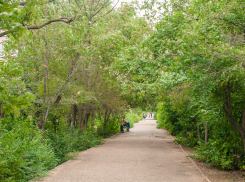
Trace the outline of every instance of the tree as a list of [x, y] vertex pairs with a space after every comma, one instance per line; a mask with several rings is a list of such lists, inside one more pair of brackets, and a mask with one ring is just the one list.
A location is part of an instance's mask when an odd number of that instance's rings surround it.
[[53, 0], [44, 1], [46, 0], [39, 1], [37, 0], [29, 0], [25, 2], [21, 2], [17, 0], [13, 0], [15, 1], [1, 1], [0, 3], [0, 7], [1, 11], [0, 14], [0, 24], [2, 31], [0, 34], [0, 37], [10, 34], [11, 34], [16, 37], [20, 36], [26, 29], [31, 30], [36, 29], [40, 29], [52, 23], [57, 22], [69, 23], [75, 20], [76, 16], [75, 14], [73, 17], [62, 17], [54, 19], [49, 20], [45, 20], [47, 21], [38, 25], [29, 25], [29, 23], [33, 22], [39, 18], [41, 13], [40, 9], [40, 7], [41, 9], [44, 5], [46, 9], [46, 3], [52, 3], [55, 1]]
[[[177, 1], [165, 4], [166, 9], [164, 18], [158, 22], [154, 32], [147, 42], [147, 46], [150, 50], [153, 58], [160, 66], [158, 70], [162, 73], [159, 80], [162, 85], [161, 90], [168, 93], [168, 97], [172, 98], [172, 104], [176, 106], [181, 103], [181, 99], [176, 99], [175, 93], [180, 94], [185, 88], [189, 84], [188, 90], [185, 94], [189, 107], [194, 108], [191, 117], [201, 120], [207, 133], [207, 127], [216, 126], [223, 127], [218, 123], [222, 122], [214, 117], [215, 115], [224, 118], [223, 122], [228, 121], [234, 126], [234, 131], [230, 130], [231, 133], [240, 133], [240, 138], [243, 142], [243, 154], [245, 153], [244, 126], [243, 122], [244, 104], [244, 89], [243, 85], [240, 81], [244, 79], [243, 57], [243, 44], [244, 40], [243, 36], [244, 32], [243, 21], [244, 16], [242, 12], [244, 9], [244, 4], [240, 1], [223, 1], [219, 2], [209, 1], [201, 1], [198, 0], [184, 3]], [[231, 165], [227, 163], [223, 167], [231, 168]], [[219, 133], [220, 128], [210, 131]], [[242, 156], [236, 153], [238, 160]], [[207, 122], [207, 118], [213, 119]], [[179, 108], [178, 111], [183, 110]]]

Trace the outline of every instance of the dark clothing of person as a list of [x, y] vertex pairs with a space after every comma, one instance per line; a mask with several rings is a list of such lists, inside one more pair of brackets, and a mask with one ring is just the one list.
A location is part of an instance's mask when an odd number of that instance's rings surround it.
[[126, 126], [127, 127], [127, 131], [129, 131], [130, 125], [129, 121], [128, 123], [127, 121], [124, 125], [123, 122], [120, 127], [121, 132], [125, 131], [123, 130], [123, 126]]

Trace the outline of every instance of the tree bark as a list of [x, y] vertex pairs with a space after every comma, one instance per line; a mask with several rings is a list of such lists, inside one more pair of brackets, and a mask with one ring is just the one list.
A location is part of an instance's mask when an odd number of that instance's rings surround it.
[[75, 128], [76, 120], [77, 111], [77, 107], [76, 104], [73, 104], [71, 110], [72, 108], [72, 127]]
[[106, 109], [104, 116], [104, 130], [106, 128], [107, 120], [107, 118], [106, 118], [108, 110]]
[[82, 130], [82, 126], [83, 116], [83, 104], [80, 104], [79, 109], [79, 130]]
[[106, 109], [104, 119], [104, 128], [106, 128], [106, 125], [109, 119], [111, 112], [110, 110]]
[[[42, 128], [42, 132], [46, 131], [45, 130], [46, 113], [47, 112], [45, 108], [46, 108], [46, 101], [47, 87], [47, 75], [48, 73], [47, 66], [45, 66], [44, 79], [44, 86], [43, 84], [44, 89], [43, 104], [43, 113]], [[47, 53], [46, 56], [46, 61], [44, 62], [47, 62]]]
[[207, 120], [204, 124], [205, 136], [205, 143], [209, 142], [208, 141], [208, 123]]
[[90, 112], [86, 112], [85, 114], [84, 123], [84, 128], [87, 129], [87, 124], [90, 116]]
[[223, 111], [224, 111], [230, 122], [238, 131], [239, 132], [243, 142], [243, 154], [245, 154], [245, 134], [244, 130], [245, 122], [245, 106], [244, 108], [242, 122], [242, 127], [239, 126], [232, 116], [231, 109], [231, 102], [230, 91], [231, 87], [230, 89], [230, 84], [229, 81], [225, 89], [226, 95], [224, 103]]
[[2, 110], [2, 102], [0, 102], [0, 121], [4, 116], [4, 112]]
[[196, 118], [195, 116], [196, 123], [197, 121], [197, 125], [198, 139], [200, 143], [201, 141], [200, 128], [200, 127]]
[[54, 107], [58, 107], [58, 105], [62, 98], [62, 95], [59, 95], [54, 103]]

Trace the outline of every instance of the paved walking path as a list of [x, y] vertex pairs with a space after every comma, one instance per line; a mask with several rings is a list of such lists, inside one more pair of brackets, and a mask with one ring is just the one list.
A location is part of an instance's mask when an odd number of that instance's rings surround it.
[[158, 182], [204, 182], [205, 180], [197, 169], [185, 155], [181, 150], [179, 146], [173, 143], [173, 140], [166, 130], [156, 129], [156, 121], [154, 120], [146, 119], [145, 121], [141, 121], [134, 126], [129, 132], [123, 133], [119, 133], [109, 139], [106, 140], [105, 144], [99, 146], [80, 153], [78, 158], [75, 160], [71, 160], [57, 167], [51, 171], [49, 176], [40, 180], [43, 182]]

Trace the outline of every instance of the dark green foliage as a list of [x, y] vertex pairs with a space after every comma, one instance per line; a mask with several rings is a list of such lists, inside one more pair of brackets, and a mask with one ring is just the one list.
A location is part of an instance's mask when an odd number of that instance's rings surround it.
[[134, 123], [138, 123], [140, 120], [139, 116], [133, 113], [127, 113], [125, 117], [125, 120], [130, 123], [130, 126], [131, 128], [134, 127]]
[[219, 118], [215, 119], [216, 116], [214, 114], [212, 119], [216, 122], [209, 126], [209, 139], [207, 143], [201, 142], [196, 147], [197, 149], [194, 156], [193, 157], [200, 160], [204, 160], [205, 162], [218, 167], [222, 169], [230, 170], [231, 169], [243, 169], [244, 167], [243, 152], [242, 141], [240, 137], [238, 132], [235, 129], [227, 120], [222, 114], [219, 114]]
[[93, 133], [84, 131], [80, 132], [77, 130], [74, 131], [70, 133], [63, 131], [55, 134], [54, 132], [47, 131], [47, 138], [49, 139], [50, 143], [54, 150], [55, 155], [58, 160], [59, 164], [60, 164], [70, 159], [72, 158], [66, 154], [68, 154], [72, 152], [76, 152], [80, 151], [85, 150], [101, 143], [101, 138], [97, 136]]
[[[195, 120], [191, 114], [195, 112], [192, 112], [188, 105], [182, 105], [181, 109], [176, 110], [171, 104], [169, 100], [166, 99], [162, 104], [158, 106], [158, 113], [157, 117], [158, 121], [158, 126], [166, 129], [172, 134], [176, 136], [175, 142], [184, 145], [188, 147], [194, 147], [197, 149], [192, 157], [210, 164], [219, 168], [228, 170], [235, 169], [243, 169], [244, 167], [242, 140], [241, 139], [238, 132], [228, 121], [224, 114], [221, 110], [216, 111], [214, 110], [208, 110], [203, 113], [199, 113]], [[201, 119], [208, 120], [208, 140], [206, 144], [204, 141], [205, 135], [203, 123]], [[200, 143], [198, 139], [197, 126], [197, 120], [199, 120], [200, 138], [201, 136]]]
[[64, 131], [59, 131], [57, 134], [52, 131], [46, 131], [44, 137], [39, 129], [35, 128], [31, 122], [22, 118], [16, 118], [8, 117], [4, 118], [0, 124], [0, 146], [1, 150], [0, 155], [0, 181], [27, 181], [32, 179], [36, 177], [41, 177], [45, 175], [47, 171], [64, 162], [72, 158], [72, 155], [69, 155], [70, 153], [85, 150], [101, 143], [101, 138], [95, 134], [91, 132], [85, 132], [87, 131], [80, 132], [76, 130], [71, 133], [67, 133]]
[[30, 180], [35, 177], [42, 176], [49, 170], [57, 165], [57, 160], [51, 146], [50, 147], [49, 141], [43, 138], [40, 131], [35, 128], [30, 122], [21, 118], [17, 118], [7, 117], [9, 118], [4, 118], [0, 124], [0, 149], [1, 147], [0, 156], [0, 181], [26, 181]]
[[230, 142], [231, 141], [225, 141], [225, 139], [220, 138], [216, 138], [214, 139], [210, 139], [208, 143], [202, 143], [198, 146], [194, 156], [193, 157], [200, 160], [204, 160], [205, 162], [218, 167], [222, 169], [229, 169], [227, 170], [238, 168], [240, 166], [242, 167], [244, 164], [244, 162], [239, 162], [239, 166], [238, 165], [238, 160], [234, 150], [235, 148], [235, 144]]
[[164, 102], [163, 104], [158, 106], [158, 108], [157, 121], [160, 128], [164, 128], [168, 130], [172, 135], [178, 135], [182, 129], [183, 128], [179, 122], [178, 116], [177, 112], [173, 110], [169, 102]]
[[115, 117], [111, 117], [106, 124], [106, 127], [104, 124], [104, 120], [103, 120], [99, 118], [98, 117], [96, 121], [97, 129], [97, 134], [102, 137], [108, 138], [116, 133], [120, 131], [120, 125], [121, 121], [120, 119]]

